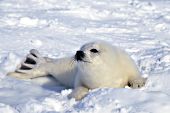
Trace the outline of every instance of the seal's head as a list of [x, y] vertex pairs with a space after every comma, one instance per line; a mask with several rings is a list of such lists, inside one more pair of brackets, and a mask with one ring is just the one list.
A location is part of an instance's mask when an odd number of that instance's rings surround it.
[[83, 63], [98, 64], [104, 63], [112, 61], [111, 59], [113, 59], [115, 57], [113, 49], [113, 47], [109, 44], [105, 42], [101, 41], [95, 41], [97, 42], [93, 42], [83, 45], [80, 49], [80, 50], [76, 52], [75, 57], [75, 58], [78, 62], [79, 63]]

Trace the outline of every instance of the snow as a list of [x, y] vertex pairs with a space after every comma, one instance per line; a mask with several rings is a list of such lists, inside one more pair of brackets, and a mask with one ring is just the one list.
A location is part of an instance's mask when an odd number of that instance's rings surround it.
[[[170, 109], [170, 89], [169, 87], [170, 79], [170, 7], [169, 9], [170, 1], [166, 0], [85, 0], [18, 0], [0, 0], [0, 113], [104, 113], [102, 112], [112, 113], [169, 113]], [[39, 78], [34, 81], [27, 80], [18, 80], [14, 78], [7, 77], [6, 74], [14, 70], [21, 62], [30, 49], [37, 49], [41, 52], [43, 56], [47, 56], [53, 58], [58, 58], [73, 55], [83, 44], [95, 40], [104, 40], [112, 44], [121, 47], [127, 51], [135, 61], [141, 72], [142, 76], [148, 77], [148, 81], [144, 87], [140, 89], [133, 89], [127, 88], [113, 89], [105, 88], [92, 90], [82, 101], [76, 101], [73, 99], [68, 99], [67, 95], [71, 93], [72, 89], [66, 89], [62, 86], [57, 86], [54, 79], [50, 78]]]

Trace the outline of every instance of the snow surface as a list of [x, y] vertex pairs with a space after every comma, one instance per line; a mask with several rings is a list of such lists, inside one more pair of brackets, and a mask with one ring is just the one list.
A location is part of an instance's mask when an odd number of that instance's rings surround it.
[[[170, 88], [169, 86], [170, 80], [170, 1], [166, 0], [0, 0], [0, 113], [104, 113], [170, 113]], [[39, 80], [39, 85], [29, 81], [23, 81], [7, 77], [5, 73], [15, 70], [16, 66], [20, 63], [25, 55], [33, 48], [37, 49], [45, 56], [56, 58], [73, 55], [83, 43], [95, 40], [104, 40], [114, 45], [120, 46], [126, 50], [136, 62], [143, 76], [148, 77], [148, 80], [145, 87], [138, 89], [121, 88], [119, 89], [111, 89], [105, 88], [92, 90], [83, 100], [78, 102], [73, 99], [67, 99], [67, 95], [73, 90], [60, 87], [56, 87], [54, 84], [47, 87], [43, 82], [43, 78]], [[51, 80], [44, 80], [47, 82]]]

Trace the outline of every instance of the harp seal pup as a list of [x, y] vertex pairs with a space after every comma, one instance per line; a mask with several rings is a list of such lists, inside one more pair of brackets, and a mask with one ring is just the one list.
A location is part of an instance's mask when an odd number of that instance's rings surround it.
[[23, 61], [19, 67], [15, 71], [8, 74], [10, 76], [21, 79], [33, 79], [39, 77], [46, 76], [50, 74], [59, 82], [64, 85], [73, 89], [72, 93], [67, 97], [71, 98], [75, 98], [77, 100], [81, 99], [88, 93], [89, 89], [102, 88], [123, 88], [127, 85], [133, 88], [139, 88], [144, 86], [146, 79], [141, 77], [137, 67], [134, 62], [131, 58], [126, 52], [119, 48], [115, 46], [113, 46], [108, 43], [101, 41], [94, 41], [96, 42], [91, 42], [84, 45], [80, 48], [73, 57], [64, 58], [58, 59], [51, 59], [46, 57], [42, 57], [38, 51], [34, 49], [30, 51], [30, 52]]

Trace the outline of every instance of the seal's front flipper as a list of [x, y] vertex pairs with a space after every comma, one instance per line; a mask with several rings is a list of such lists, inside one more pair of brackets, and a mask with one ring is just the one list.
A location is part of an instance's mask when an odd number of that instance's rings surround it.
[[69, 100], [71, 98], [75, 98], [75, 100], [80, 100], [87, 95], [87, 94], [89, 90], [87, 88], [80, 86], [82, 87], [78, 87], [74, 89], [70, 95], [68, 95]]

